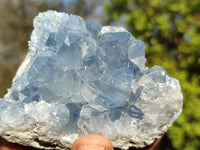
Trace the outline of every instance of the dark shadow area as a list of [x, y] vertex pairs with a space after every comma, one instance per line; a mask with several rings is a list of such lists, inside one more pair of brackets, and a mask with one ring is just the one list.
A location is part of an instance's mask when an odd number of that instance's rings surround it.
[[6, 140], [0, 137], [0, 150], [4, 147], [9, 147], [10, 149], [14, 148], [13, 149], [28, 150], [40, 150], [42, 149], [37, 149], [32, 147], [19, 145], [19, 144], [9, 142]]

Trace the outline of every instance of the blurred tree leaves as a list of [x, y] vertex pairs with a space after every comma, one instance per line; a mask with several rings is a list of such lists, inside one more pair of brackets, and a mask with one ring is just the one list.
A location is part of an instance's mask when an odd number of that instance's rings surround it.
[[109, 14], [107, 24], [109, 24], [118, 20], [123, 16], [128, 29], [135, 37], [144, 41], [146, 45], [147, 66], [160, 65], [166, 69], [168, 73], [179, 80], [181, 84], [184, 97], [184, 105], [182, 114], [170, 129], [160, 144], [158, 149], [167, 150], [175, 149], [180, 150], [195, 150], [200, 149], [200, 76], [200, 1], [196, 0], [125, 0], [110, 0], [109, 4], [105, 6], [105, 11]]

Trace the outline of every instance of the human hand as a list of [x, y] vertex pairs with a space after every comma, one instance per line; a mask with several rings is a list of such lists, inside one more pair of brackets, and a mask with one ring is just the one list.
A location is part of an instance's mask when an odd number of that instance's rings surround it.
[[[109, 140], [108, 140], [102, 136], [98, 135], [87, 135], [82, 137], [81, 137], [75, 141], [71, 148], [71, 150], [113, 150], [113, 147]], [[135, 150], [154, 150], [157, 145], [161, 139], [162, 138], [155, 140], [154, 143], [144, 148], [138, 148], [140, 149], [132, 148]], [[131, 148], [129, 149], [131, 150]]]
[[[109, 140], [108, 140], [102, 136], [98, 135], [87, 135], [82, 137], [81, 137], [74, 142], [71, 148], [71, 150], [113, 150], [113, 147]], [[1, 140], [0, 145], [0, 150], [38, 150], [33, 148], [23, 146], [16, 144], [11, 143], [4, 140]], [[160, 140], [161, 139], [157, 139], [152, 145], [145, 147], [147, 148], [141, 148], [137, 150], [154, 150], [154, 149]]]

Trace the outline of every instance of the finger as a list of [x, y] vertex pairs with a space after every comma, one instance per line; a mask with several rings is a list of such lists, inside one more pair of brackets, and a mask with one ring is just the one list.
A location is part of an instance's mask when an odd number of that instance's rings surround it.
[[71, 150], [113, 150], [113, 147], [109, 140], [108, 141], [105, 137], [98, 135], [90, 134], [92, 135], [89, 135], [83, 136], [76, 140], [73, 145], [72, 144]]

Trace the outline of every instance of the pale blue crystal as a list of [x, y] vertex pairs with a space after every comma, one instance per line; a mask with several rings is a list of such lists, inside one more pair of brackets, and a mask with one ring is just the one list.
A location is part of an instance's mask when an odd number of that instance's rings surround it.
[[[29, 51], [23, 63], [18, 70], [11, 87], [3, 99], [0, 99], [0, 135], [6, 139], [23, 144], [40, 148], [55, 149], [60, 149], [69, 148], [75, 139], [84, 134], [100, 134], [108, 138], [112, 142], [115, 147], [126, 149], [131, 146], [138, 147], [143, 147], [150, 144], [157, 138], [164, 134], [181, 112], [183, 98], [179, 82], [175, 79], [169, 76], [165, 70], [158, 65], [148, 69], [145, 65], [146, 61], [143, 42], [134, 38], [125, 28], [106, 26], [103, 27], [97, 23], [89, 21], [84, 22], [83, 18], [74, 15], [70, 15], [53, 11], [47, 11], [38, 15], [34, 20], [34, 27], [29, 44]], [[50, 145], [44, 145], [45, 142]]]

